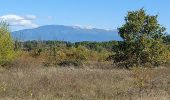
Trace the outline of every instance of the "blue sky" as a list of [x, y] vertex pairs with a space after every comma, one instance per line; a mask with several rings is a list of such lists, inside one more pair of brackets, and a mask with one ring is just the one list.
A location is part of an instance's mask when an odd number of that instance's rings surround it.
[[[13, 25], [11, 30], [17, 30], [27, 28], [38, 27], [38, 26], [55, 24], [60, 25], [72, 25], [91, 28], [89, 27], [91, 27], [107, 29], [116, 29], [123, 24], [124, 20], [124, 16], [128, 13], [126, 12], [132, 10], [137, 10], [143, 7], [147, 12], [148, 13], [152, 15], [158, 14], [159, 16], [159, 22], [167, 28], [167, 32], [170, 32], [170, 12], [167, 10], [170, 10], [170, 0], [116, 0], [0, 0], [0, 18], [6, 18], [10, 20]], [[21, 18], [23, 22], [16, 22], [20, 20]]]

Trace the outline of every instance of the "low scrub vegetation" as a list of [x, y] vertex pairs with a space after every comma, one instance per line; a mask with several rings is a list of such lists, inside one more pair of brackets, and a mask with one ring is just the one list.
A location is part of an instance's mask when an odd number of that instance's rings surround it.
[[47, 64], [49, 67], [51, 63], [51, 66], [57, 66], [55, 65], [64, 66], [71, 66], [69, 65], [77, 66], [81, 67], [82, 66], [85, 64], [89, 63], [91, 61], [101, 62], [107, 60], [105, 59], [109, 56], [110, 52], [106, 51], [103, 51], [105, 50], [99, 52], [92, 50], [90, 50], [83, 46], [80, 46], [76, 47], [72, 47], [70, 48], [66, 47], [62, 47], [58, 48], [56, 47], [52, 49], [52, 51], [50, 50], [48, 54], [47, 53], [48, 58], [46, 62], [43, 63]]
[[142, 67], [134, 68], [130, 69], [132, 70], [120, 69], [91, 69], [87, 68], [83, 69], [82, 68], [76, 69], [72, 67], [70, 68], [43, 67], [40, 63], [40, 59], [30, 57], [24, 58], [29, 55], [23, 55], [23, 56], [9, 65], [8, 64], [9, 68], [5, 68], [1, 67], [0, 70], [0, 99], [5, 100], [3, 99], [12, 100], [14, 99], [19, 100], [50, 100], [50, 99], [55, 100], [78, 100], [82, 99], [89, 100], [93, 99], [94, 100], [142, 100], [169, 100], [170, 90], [170, 70], [168, 67], [150, 68], [140, 68]]
[[24, 42], [16, 40], [13, 43], [7, 24], [2, 22], [0, 25], [0, 100], [38, 100], [103, 100], [170, 100], [170, 66], [169, 68], [170, 60], [170, 41], [169, 36], [166, 36], [164, 27], [159, 24], [157, 20], [157, 15], [153, 16], [146, 14], [145, 10], [141, 9], [138, 11], [130, 11], [125, 18], [125, 24], [118, 28], [119, 34], [123, 40], [121, 41], [97, 42], [78, 42], [74, 43], [62, 41], [24, 41]]

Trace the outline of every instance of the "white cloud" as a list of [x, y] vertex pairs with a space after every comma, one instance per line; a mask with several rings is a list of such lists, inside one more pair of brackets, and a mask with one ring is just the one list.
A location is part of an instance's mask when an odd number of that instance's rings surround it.
[[73, 26], [73, 28], [77, 28], [88, 29], [92, 29], [95, 28], [90, 25], [85, 26], [77, 24]]
[[33, 28], [38, 27], [38, 25], [32, 22], [35, 18], [36, 20], [36, 16], [34, 15], [27, 15], [24, 17], [16, 15], [3, 15], [5, 16], [0, 16], [0, 20], [5, 21], [6, 21], [12, 26], [19, 26]]
[[117, 31], [111, 28], [108, 28], [103, 30], [110, 31]]

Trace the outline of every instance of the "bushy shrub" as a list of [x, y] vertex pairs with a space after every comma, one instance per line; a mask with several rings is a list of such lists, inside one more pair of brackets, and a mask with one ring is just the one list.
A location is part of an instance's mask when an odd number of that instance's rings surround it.
[[117, 64], [125, 66], [127, 68], [131, 67], [135, 65], [136, 65], [140, 66], [146, 64], [144, 63], [149, 63], [153, 65], [153, 66], [157, 66], [164, 63], [166, 59], [165, 59], [167, 55], [167, 47], [163, 42], [163, 38], [165, 34], [165, 28], [160, 25], [157, 20], [157, 15], [155, 16], [147, 15], [145, 11], [146, 10], [141, 9], [138, 11], [134, 11], [128, 12], [128, 14], [125, 18], [125, 23], [122, 27], [118, 28], [120, 36], [122, 37], [123, 41], [117, 45], [116, 52], [114, 60]]
[[13, 59], [15, 54], [14, 51], [14, 47], [12, 39], [9, 31], [8, 26], [6, 23], [2, 22], [0, 24], [0, 65], [5, 65], [6, 64]]
[[30, 54], [32, 57], [36, 57], [40, 56], [40, 55], [42, 51], [42, 49], [40, 48], [37, 48], [33, 49], [31, 52], [30, 50]]
[[87, 49], [83, 47], [76, 47], [78, 48], [72, 47], [62, 47], [56, 48], [58, 47], [54, 47], [50, 48], [53, 49], [49, 51], [49, 55], [48, 60], [46, 63], [48, 63], [48, 65], [55, 66], [57, 65], [62, 66], [72, 66], [70, 65], [76, 66], [83, 65], [83, 61], [87, 60], [87, 58], [86, 53]]
[[110, 54], [111, 53], [105, 50], [99, 52], [92, 50], [90, 50], [83, 46], [79, 46], [77, 47], [62, 47], [56, 48], [58, 47], [52, 47], [55, 48], [55, 52], [54, 50], [51, 51], [50, 49], [51, 54], [50, 52], [49, 55], [48, 59], [46, 63], [46, 65], [50, 65], [52, 66], [56, 65], [63, 66], [68, 66], [66, 65], [71, 66], [71, 65], [74, 66], [83, 66], [85, 63], [93, 61], [105, 61], [105, 60]]

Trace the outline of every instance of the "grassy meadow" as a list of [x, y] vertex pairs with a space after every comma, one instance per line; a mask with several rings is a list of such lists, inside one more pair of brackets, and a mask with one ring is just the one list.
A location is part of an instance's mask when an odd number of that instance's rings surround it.
[[10, 64], [8, 66], [0, 68], [0, 100], [170, 100], [170, 71], [169, 67], [149, 68], [133, 68], [129, 70], [125, 69], [121, 69], [115, 68], [111, 65], [107, 63], [108, 69], [104, 69], [101, 67], [97, 67], [101, 64], [93, 65], [93, 67], [84, 66], [80, 68], [75, 68], [74, 66], [54, 67], [44, 67], [42, 61], [43, 61], [42, 57], [34, 58], [27, 54], [23, 54], [25, 55], [21, 55]]
[[125, 18], [125, 23], [117, 30], [122, 40], [118, 41], [92, 42], [89, 41], [79, 42], [51, 41], [53, 40], [43, 41], [38, 40], [30, 41], [21, 41], [12, 39], [7, 23], [0, 23], [0, 100], [170, 100], [170, 35], [166, 35], [165, 28], [158, 23], [157, 17], [159, 16], [147, 14], [143, 8], [137, 11], [130, 11]]

